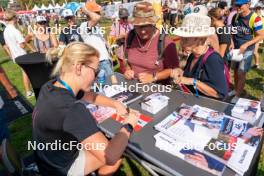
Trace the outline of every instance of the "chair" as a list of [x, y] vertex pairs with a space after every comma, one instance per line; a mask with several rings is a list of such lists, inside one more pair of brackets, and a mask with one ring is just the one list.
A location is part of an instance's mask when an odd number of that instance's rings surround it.
[[56, 62], [55, 60], [53, 64], [50, 64], [46, 61], [45, 56], [46, 55], [38, 52], [34, 52], [36, 53], [32, 53], [20, 56], [15, 59], [15, 62], [22, 68], [29, 78], [33, 89], [35, 94], [36, 100], [38, 96], [41, 88], [43, 84], [44, 84], [51, 79], [50, 77], [51, 71], [52, 73], [53, 66]]

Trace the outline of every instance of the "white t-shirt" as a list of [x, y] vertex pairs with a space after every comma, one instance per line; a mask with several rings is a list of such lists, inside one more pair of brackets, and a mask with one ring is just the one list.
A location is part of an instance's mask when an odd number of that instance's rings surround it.
[[169, 6], [170, 10], [171, 15], [172, 14], [176, 14], [178, 10], [178, 2], [177, 4], [176, 0], [173, 0], [170, 4]]
[[100, 32], [100, 28], [97, 26], [96, 25], [92, 31], [93, 32], [88, 32], [87, 29], [87, 22], [83, 22], [80, 26], [80, 32], [81, 36], [86, 44], [90, 45], [99, 51], [100, 56], [99, 60], [101, 61], [105, 60], [110, 59], [110, 56], [106, 47], [106, 42], [103, 36]]
[[11, 56], [14, 62], [15, 62], [15, 58], [19, 57], [17, 56], [25, 55], [26, 53], [26, 51], [22, 48], [20, 46], [21, 43], [25, 42], [25, 40], [23, 36], [19, 30], [14, 27], [16, 26], [9, 24], [8, 24], [5, 29], [4, 32], [4, 38], [6, 43], [10, 50], [11, 54]]

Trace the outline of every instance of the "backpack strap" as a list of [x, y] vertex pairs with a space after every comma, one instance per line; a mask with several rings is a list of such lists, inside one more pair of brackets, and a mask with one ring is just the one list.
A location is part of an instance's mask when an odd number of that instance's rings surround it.
[[202, 60], [198, 67], [198, 71], [196, 73], [196, 77], [195, 78], [200, 80], [201, 78], [201, 73], [203, 70], [203, 66], [206, 62], [209, 56], [213, 53], [214, 53], [213, 47], [212, 49], [210, 46], [206, 53], [202, 56]]
[[126, 39], [125, 42], [124, 53], [126, 62], [128, 59], [128, 55], [127, 51], [131, 46], [133, 40], [136, 34], [135, 31], [135, 29], [132, 29], [128, 34]]
[[165, 39], [166, 35], [163, 31], [159, 36], [158, 45], [157, 47], [158, 51], [158, 57], [156, 63], [157, 64], [161, 63], [159, 62], [162, 61], [164, 57], [163, 57], [165, 46]]

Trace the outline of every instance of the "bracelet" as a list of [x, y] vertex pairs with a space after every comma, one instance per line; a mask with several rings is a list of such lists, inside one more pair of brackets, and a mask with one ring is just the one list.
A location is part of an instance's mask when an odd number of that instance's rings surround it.
[[199, 97], [199, 94], [197, 86], [197, 80], [195, 79], [193, 79], [193, 86], [195, 90], [196, 94], [196, 97]]

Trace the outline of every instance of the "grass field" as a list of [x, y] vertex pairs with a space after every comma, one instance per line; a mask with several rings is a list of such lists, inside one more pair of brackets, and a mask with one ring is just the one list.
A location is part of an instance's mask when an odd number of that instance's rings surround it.
[[[27, 150], [27, 141], [31, 139], [31, 117], [30, 115], [19, 119], [14, 122], [9, 126], [11, 134], [11, 140], [13, 144], [16, 148], [19, 153], [23, 156], [29, 153]], [[261, 57], [261, 63], [262, 61], [261, 68], [263, 69], [257, 70], [251, 70], [248, 75], [246, 83], [245, 92], [244, 96], [255, 99], [259, 99], [263, 95], [264, 75], [264, 54]], [[24, 90], [22, 82], [21, 69], [15, 64], [10, 61], [5, 54], [1, 48], [0, 50], [0, 65], [3, 67], [12, 83], [20, 93], [20, 94], [24, 94]], [[140, 175], [145, 176], [149, 175], [147, 171], [146, 171], [137, 163], [128, 159], [125, 159], [120, 169], [116, 175], [124, 175], [131, 176], [136, 175], [136, 176]], [[261, 161], [260, 159], [258, 170], [258, 176], [264, 176], [264, 152], [262, 152]], [[36, 99], [32, 98], [29, 100], [33, 106]]]

